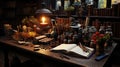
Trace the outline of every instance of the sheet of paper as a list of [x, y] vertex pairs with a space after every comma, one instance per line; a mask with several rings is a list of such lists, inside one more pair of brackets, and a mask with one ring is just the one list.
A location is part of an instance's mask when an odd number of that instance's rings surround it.
[[68, 51], [76, 46], [76, 44], [62, 44], [52, 49], [53, 50], [67, 50]]
[[76, 47], [70, 50], [70, 51], [78, 54], [82, 56], [88, 57], [89, 53], [90, 52], [86, 52], [82, 50], [79, 46], [76, 46]]

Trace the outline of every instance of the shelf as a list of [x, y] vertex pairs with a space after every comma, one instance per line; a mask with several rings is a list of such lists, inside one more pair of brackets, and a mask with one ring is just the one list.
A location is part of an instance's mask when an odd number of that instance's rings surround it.
[[112, 19], [120, 19], [120, 17], [114, 16], [88, 16], [91, 18], [101, 18]]
[[[69, 17], [81, 18], [87, 18], [85, 17], [94, 18], [100, 18], [113, 19], [120, 19], [120, 17], [114, 16], [82, 16], [72, 15]], [[64, 15], [58, 15], [55, 17], [68, 17], [70, 16]]]
[[120, 17], [114, 16], [82, 16], [72, 15], [72, 17], [84, 17], [97, 18], [111, 18], [120, 19]]

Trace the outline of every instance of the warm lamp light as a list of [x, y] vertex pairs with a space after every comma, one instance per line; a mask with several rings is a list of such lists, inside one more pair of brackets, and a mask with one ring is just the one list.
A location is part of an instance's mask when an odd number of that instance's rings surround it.
[[43, 2], [44, 3], [41, 3], [42, 8], [37, 10], [35, 13], [38, 20], [41, 26], [45, 26], [49, 24], [50, 22], [50, 18], [52, 14], [52, 12], [44, 6], [47, 5]]
[[42, 17], [42, 22], [45, 23], [45, 19], [46, 21], [45, 17]]
[[41, 18], [41, 23], [39, 24], [43, 25], [47, 25], [49, 23], [46, 22], [46, 18], [44, 17]]

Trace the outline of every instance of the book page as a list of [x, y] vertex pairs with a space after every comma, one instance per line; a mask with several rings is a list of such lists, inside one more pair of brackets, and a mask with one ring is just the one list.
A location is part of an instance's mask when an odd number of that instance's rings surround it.
[[56, 47], [51, 49], [52, 50], [64, 50], [68, 51], [75, 47], [77, 45], [75, 44], [62, 44]]
[[87, 48], [88, 49], [90, 50], [87, 52], [83, 51], [82, 48], [81, 48], [78, 46], [77, 46], [72, 49], [70, 51], [80, 55], [85, 57], [89, 57], [90, 54], [91, 56], [91, 54], [93, 50], [94, 49], [89, 48], [91, 49]]
[[38, 40], [46, 37], [45, 35], [41, 35], [34, 38]]

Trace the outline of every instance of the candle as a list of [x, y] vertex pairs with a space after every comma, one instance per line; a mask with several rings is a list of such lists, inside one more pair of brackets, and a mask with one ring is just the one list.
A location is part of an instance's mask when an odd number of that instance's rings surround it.
[[44, 17], [41, 18], [42, 22], [39, 24], [43, 25], [47, 25], [49, 23], [45, 22], [46, 20], [46, 18]]

